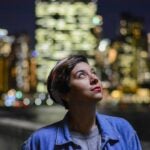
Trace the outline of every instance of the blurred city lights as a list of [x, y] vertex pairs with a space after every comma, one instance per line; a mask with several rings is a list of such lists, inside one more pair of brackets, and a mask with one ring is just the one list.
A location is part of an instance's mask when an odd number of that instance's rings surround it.
[[29, 105], [30, 103], [30, 99], [28, 98], [24, 98], [23, 101], [24, 105]]
[[94, 16], [92, 21], [94, 25], [99, 25], [99, 26], [103, 24], [103, 21], [101, 16]]
[[8, 33], [9, 32], [5, 29], [0, 29], [0, 37], [6, 36]]
[[50, 98], [46, 100], [46, 104], [50, 106], [51, 104], [52, 106], [53, 102]]
[[42, 104], [42, 100], [40, 98], [36, 98], [35, 101], [35, 105], [37, 105], [38, 106]]
[[102, 39], [99, 44], [98, 49], [99, 51], [104, 52], [106, 49], [107, 51], [107, 47], [110, 43], [110, 40], [108, 39]]
[[21, 99], [23, 97], [23, 93], [20, 91], [16, 91], [16, 97], [17, 99]]
[[8, 91], [7, 94], [4, 95], [4, 105], [7, 107], [13, 106], [15, 102], [16, 98], [16, 94], [15, 96], [16, 92], [14, 89], [12, 89]]

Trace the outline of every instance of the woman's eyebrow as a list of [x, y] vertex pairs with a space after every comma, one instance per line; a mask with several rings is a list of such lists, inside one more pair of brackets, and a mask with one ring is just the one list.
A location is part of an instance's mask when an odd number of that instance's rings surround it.
[[91, 72], [93, 72], [94, 71], [95, 73], [95, 68], [91, 68]]
[[92, 68], [91, 67], [91, 71], [94, 71], [96, 69]]
[[76, 74], [80, 72], [85, 72], [85, 70], [83, 69], [79, 70], [78, 70], [74, 73]]
[[[78, 70], [74, 73], [76, 74], [80, 72], [86, 72], [86, 70], [82, 69]], [[96, 70], [93, 68], [90, 69], [91, 73], [92, 72]]]
[[80, 73], [82, 73], [86, 71], [82, 69], [81, 70], [77, 70], [77, 71], [73, 73], [74, 78], [75, 77]]

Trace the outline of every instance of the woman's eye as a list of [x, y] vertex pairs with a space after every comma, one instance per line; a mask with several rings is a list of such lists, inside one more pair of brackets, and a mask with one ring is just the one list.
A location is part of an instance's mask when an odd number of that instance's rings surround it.
[[77, 76], [80, 78], [84, 78], [86, 75], [86, 73], [81, 73]]
[[96, 75], [96, 72], [95, 71], [91, 72]]
[[92, 74], [97, 75], [96, 71], [92, 71]]

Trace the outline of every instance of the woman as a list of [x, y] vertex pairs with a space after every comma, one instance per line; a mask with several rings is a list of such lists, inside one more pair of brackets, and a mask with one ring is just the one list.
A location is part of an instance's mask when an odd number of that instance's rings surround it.
[[84, 150], [141, 150], [140, 143], [136, 133], [130, 124], [125, 120], [121, 118], [101, 115], [96, 112], [96, 104], [101, 100], [103, 96], [102, 87], [101, 83], [94, 70], [88, 63], [86, 57], [79, 55], [73, 55], [60, 61], [56, 65], [52, 70], [48, 78], [47, 85], [48, 91], [51, 97], [55, 102], [60, 104], [64, 106], [68, 111], [64, 119], [56, 123], [42, 128], [34, 132], [24, 144], [23, 147], [24, 150], [75, 150], [79, 149]]

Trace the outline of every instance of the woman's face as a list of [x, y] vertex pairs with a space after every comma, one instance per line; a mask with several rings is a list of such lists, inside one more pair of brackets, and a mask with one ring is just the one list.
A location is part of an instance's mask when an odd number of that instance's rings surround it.
[[95, 103], [101, 100], [102, 98], [102, 87], [101, 83], [94, 70], [94, 69], [89, 66], [90, 65], [84, 62], [80, 62], [75, 66], [71, 72], [70, 77], [70, 82], [69, 84], [70, 90], [67, 94], [67, 101], [70, 103], [76, 104], [80, 104], [80, 101], [83, 105], [83, 102], [90, 103]]

